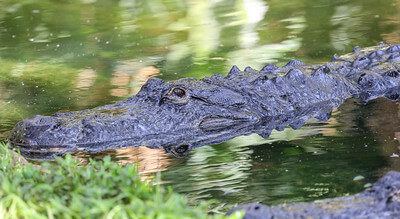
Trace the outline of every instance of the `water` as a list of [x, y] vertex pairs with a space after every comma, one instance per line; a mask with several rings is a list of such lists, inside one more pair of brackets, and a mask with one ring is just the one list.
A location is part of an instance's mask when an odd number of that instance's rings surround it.
[[[202, 1], [198, 0], [178, 1], [107, 1], [103, 0], [61, 1], [27, 1], [16, 3], [10, 0], [0, 1], [0, 140], [5, 140], [13, 127], [18, 121], [36, 114], [49, 115], [56, 112], [86, 109], [122, 100], [136, 93], [147, 79], [155, 76], [167, 80], [189, 77], [199, 78], [217, 73], [226, 74], [233, 64], [242, 68], [250, 66], [258, 70], [269, 61], [281, 65], [294, 58], [313, 64], [320, 64], [330, 60], [333, 54], [350, 52], [354, 46], [373, 46], [381, 41], [400, 43], [399, 24], [400, 1], [351, 1], [262, 1], [258, 0], [240, 1]], [[163, 150], [153, 150], [145, 148], [124, 148], [91, 155], [81, 152], [74, 155], [84, 163], [89, 157], [100, 158], [109, 154], [118, 163], [139, 163], [139, 168], [144, 177], [152, 176], [156, 172], [161, 172], [162, 183], [172, 186], [174, 190], [190, 197], [190, 204], [194, 205], [200, 200], [218, 199], [219, 203], [214, 205], [212, 211], [224, 212], [236, 204], [257, 201], [267, 204], [277, 204], [340, 196], [359, 192], [390, 170], [400, 170], [399, 158], [392, 155], [400, 154], [400, 105], [381, 98], [364, 105], [354, 99], [350, 99], [333, 113], [332, 118], [326, 122], [311, 121], [299, 130], [286, 129], [282, 132], [275, 131], [267, 141], [256, 135], [241, 137], [217, 145], [205, 146], [192, 151], [188, 157], [180, 159], [165, 154]]]

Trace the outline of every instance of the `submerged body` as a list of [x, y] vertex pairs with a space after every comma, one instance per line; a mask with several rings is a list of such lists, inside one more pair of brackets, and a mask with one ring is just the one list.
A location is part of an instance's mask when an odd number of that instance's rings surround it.
[[146, 146], [152, 148], [162, 148], [178, 157], [187, 155], [190, 150], [199, 146], [223, 142], [238, 136], [256, 133], [267, 139], [272, 129], [283, 130], [287, 125], [295, 129], [299, 128], [309, 119], [314, 117], [323, 121], [328, 120], [332, 111], [350, 97], [361, 98], [364, 102], [383, 96], [393, 100], [399, 100], [400, 87], [400, 45], [389, 46], [381, 43], [379, 46], [362, 49], [356, 48], [350, 55], [334, 56], [333, 61], [320, 66], [308, 66], [294, 59], [281, 68], [269, 63], [259, 71], [247, 67], [241, 72], [235, 65], [227, 76], [216, 75], [198, 80], [190, 78], [167, 82], [160, 79], [152, 78], [142, 87], [138, 94], [118, 103], [81, 111], [55, 114], [51, 116], [34, 116], [17, 123], [9, 140], [11, 145], [20, 149], [23, 154], [28, 156], [62, 154], [79, 150], [93, 152], [129, 146]]
[[374, 184], [371, 188], [355, 195], [335, 198], [330, 198], [307, 203], [300, 203], [284, 204], [276, 206], [269, 206], [258, 203], [251, 203], [238, 206], [226, 213], [229, 215], [236, 211], [245, 211], [244, 219], [288, 218], [371, 218], [399, 218], [400, 214], [400, 172], [391, 171]]

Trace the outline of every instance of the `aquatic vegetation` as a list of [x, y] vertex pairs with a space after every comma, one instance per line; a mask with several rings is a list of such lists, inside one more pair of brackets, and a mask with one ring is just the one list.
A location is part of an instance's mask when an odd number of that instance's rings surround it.
[[[211, 202], [204, 202], [194, 208], [187, 207], [188, 200], [183, 196], [172, 192], [171, 188], [165, 188], [159, 185], [152, 185], [158, 181], [142, 182], [135, 165], [127, 165], [123, 166], [111, 161], [109, 157], [105, 158], [101, 161], [95, 161], [91, 160], [87, 166], [78, 166], [78, 162], [68, 155], [64, 158], [57, 158], [54, 163], [43, 163], [39, 165], [24, 165], [20, 156], [14, 151], [9, 150], [9, 146], [5, 144], [0, 144], [0, 218], [52, 218], [56, 216], [62, 218], [172, 218], [222, 218], [222, 215], [208, 216], [207, 207]], [[239, 214], [232, 217], [236, 218], [242, 215]]]

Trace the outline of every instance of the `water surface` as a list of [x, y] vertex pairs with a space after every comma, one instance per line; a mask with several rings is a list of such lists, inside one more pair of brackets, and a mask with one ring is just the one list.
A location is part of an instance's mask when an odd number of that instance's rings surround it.
[[[48, 115], [58, 112], [86, 109], [119, 101], [137, 93], [141, 86], [148, 78], [157, 77], [167, 80], [189, 77], [200, 78], [217, 73], [225, 75], [234, 64], [242, 69], [248, 65], [258, 70], [271, 61], [280, 66], [295, 58], [310, 64], [321, 64], [330, 60], [334, 53], [344, 54], [351, 51], [354, 46], [372, 46], [382, 41], [390, 43], [400, 43], [400, 2], [363, 0], [347, 1], [317, 1], [307, 0], [295, 1], [257, 0], [235, 1], [222, 0], [214, 1], [191, 0], [117, 1], [95, 0], [69, 1], [36, 1], [30, 0], [19, 2], [5, 0], [0, 2], [0, 140], [5, 141], [12, 128], [18, 121], [36, 114]], [[257, 201], [267, 204], [277, 204], [340, 196], [359, 192], [390, 170], [400, 170], [399, 158], [392, 156], [400, 153], [400, 105], [380, 98], [365, 105], [354, 99], [350, 99], [333, 113], [332, 118], [326, 122], [312, 120], [299, 130], [286, 129], [282, 132], [274, 131], [268, 141], [256, 135], [240, 137], [224, 143], [201, 147], [191, 152], [187, 158], [179, 159], [166, 154], [161, 150], [153, 150], [141, 147], [112, 150], [92, 155], [81, 152], [74, 154], [85, 163], [89, 157], [100, 158], [109, 154], [118, 163], [138, 163], [143, 176], [150, 176], [159, 171], [163, 183], [172, 186], [175, 191], [188, 195], [193, 206], [199, 200], [218, 199], [219, 203], [212, 207], [214, 212], [224, 212], [236, 204]]]

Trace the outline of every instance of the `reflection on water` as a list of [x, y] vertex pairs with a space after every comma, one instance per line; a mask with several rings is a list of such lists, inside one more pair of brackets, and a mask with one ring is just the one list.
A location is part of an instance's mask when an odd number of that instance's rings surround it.
[[[279, 1], [275, 0], [223, 1], [184, 0], [164, 1], [93, 0], [87, 1], [36, 1], [30, 0], [19, 2], [5, 0], [0, 2], [0, 140], [5, 140], [13, 126], [20, 120], [36, 114], [49, 115], [56, 112], [85, 109], [118, 101], [136, 93], [147, 79], [155, 76], [168, 80], [186, 77], [199, 78], [216, 73], [226, 74], [232, 65], [237, 65], [242, 69], [248, 65], [259, 70], [265, 63], [274, 62], [281, 65], [294, 58], [313, 64], [319, 64], [330, 60], [333, 54], [349, 52], [355, 46], [372, 46], [381, 41], [400, 43], [399, 26], [400, 2], [395, 0], [382, 1], [362, 0], [333, 2], [329, 1]], [[311, 121], [299, 130], [286, 129], [282, 132], [273, 132], [270, 139], [266, 140], [256, 135], [240, 137], [221, 144], [201, 147], [191, 152], [187, 158], [179, 159], [169, 156], [162, 150], [153, 150], [141, 147], [113, 150], [91, 155], [79, 152], [74, 155], [84, 164], [89, 157], [98, 159], [109, 154], [118, 163], [138, 163], [139, 169], [144, 176], [150, 176], [156, 172], [161, 172], [162, 182], [189, 196], [193, 206], [198, 200], [214, 198], [220, 200], [214, 211], [223, 212], [237, 203], [259, 201], [268, 204], [313, 200], [358, 192], [389, 170], [400, 170], [400, 158], [390, 157], [393, 153], [400, 154], [400, 104], [378, 99], [364, 106], [355, 100], [349, 100], [333, 113], [333, 117], [325, 123]], [[364, 180], [352, 181], [356, 175], [364, 176]]]
[[101, 152], [94, 154], [90, 154], [86, 152], [79, 151], [74, 154], [76, 158], [80, 159], [80, 165], [86, 165], [90, 158], [97, 159], [101, 159], [106, 156], [110, 156], [114, 159], [119, 163], [123, 165], [129, 163], [137, 163], [139, 172], [143, 175], [148, 175], [160, 171], [166, 170], [166, 169], [179, 164], [184, 161], [179, 159], [175, 162], [171, 160], [169, 155], [162, 150], [158, 150], [150, 149], [146, 147], [128, 147], [115, 150], [110, 150]]

